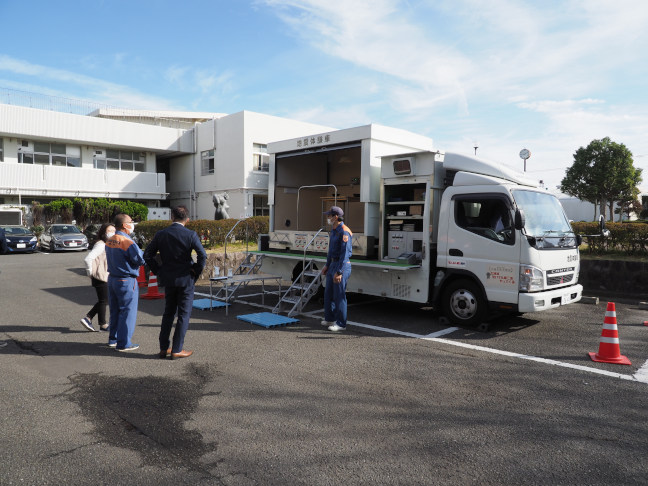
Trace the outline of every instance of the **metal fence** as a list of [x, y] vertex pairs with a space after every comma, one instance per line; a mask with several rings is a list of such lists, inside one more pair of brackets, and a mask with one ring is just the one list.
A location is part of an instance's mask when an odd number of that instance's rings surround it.
[[193, 120], [179, 119], [172, 116], [162, 116], [156, 111], [127, 109], [90, 101], [51, 96], [42, 94], [0, 87], [0, 104], [19, 106], [43, 110], [53, 111], [86, 116], [100, 116], [99, 111], [108, 112], [111, 119], [175, 128], [186, 129], [192, 128], [194, 124]]

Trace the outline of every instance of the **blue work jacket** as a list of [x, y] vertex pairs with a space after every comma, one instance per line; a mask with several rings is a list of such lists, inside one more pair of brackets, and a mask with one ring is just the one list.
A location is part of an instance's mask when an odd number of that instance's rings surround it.
[[328, 267], [327, 273], [342, 273], [340, 269], [345, 263], [349, 262], [352, 254], [352, 232], [349, 227], [342, 223], [332, 230], [331, 231], [329, 237], [329, 242], [326, 266]]
[[106, 241], [106, 253], [109, 275], [115, 278], [139, 277], [139, 267], [144, 265], [143, 253], [136, 243], [125, 232], [117, 231], [115, 235], [110, 238]]

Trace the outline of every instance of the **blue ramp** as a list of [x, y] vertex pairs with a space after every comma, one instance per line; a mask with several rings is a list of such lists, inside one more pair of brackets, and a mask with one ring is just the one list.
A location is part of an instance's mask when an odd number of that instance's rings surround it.
[[[192, 306], [197, 309], [203, 310], [210, 309], [210, 299], [206, 298], [194, 300]], [[211, 308], [215, 308], [224, 307], [230, 305], [218, 300], [211, 300]]]
[[241, 320], [260, 326], [267, 328], [273, 327], [284, 326], [290, 324], [299, 322], [299, 320], [281, 315], [267, 312], [257, 313], [237, 316], [237, 319]]

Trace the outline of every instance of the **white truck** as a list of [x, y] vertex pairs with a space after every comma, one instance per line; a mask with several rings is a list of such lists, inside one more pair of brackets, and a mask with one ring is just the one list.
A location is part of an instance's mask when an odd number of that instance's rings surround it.
[[269, 178], [270, 233], [260, 238], [258, 255], [263, 255], [263, 270], [297, 282], [305, 266], [311, 276], [324, 264], [328, 247], [328, 231], [323, 214], [333, 204], [345, 211], [345, 222], [353, 231], [352, 273], [347, 286], [347, 291], [406, 301], [431, 304], [456, 325], [482, 325], [493, 310], [523, 313], [540, 311], [580, 301], [583, 287], [578, 284], [580, 237], [574, 233], [558, 199], [523, 176], [503, 166], [474, 157], [433, 150], [431, 140], [376, 125], [350, 129], [269, 144], [270, 162]]

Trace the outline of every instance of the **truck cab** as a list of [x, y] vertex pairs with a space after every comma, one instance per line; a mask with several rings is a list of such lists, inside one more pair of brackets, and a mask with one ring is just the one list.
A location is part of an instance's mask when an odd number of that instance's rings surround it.
[[488, 309], [508, 310], [521, 313], [541, 311], [580, 300], [583, 286], [577, 284], [579, 271], [578, 241], [560, 204], [556, 197], [520, 176], [458, 155], [446, 154], [444, 162], [446, 173], [452, 173], [452, 184], [444, 191], [440, 208], [434, 300], [438, 302], [448, 317], [455, 322], [470, 324], [483, 320]]

